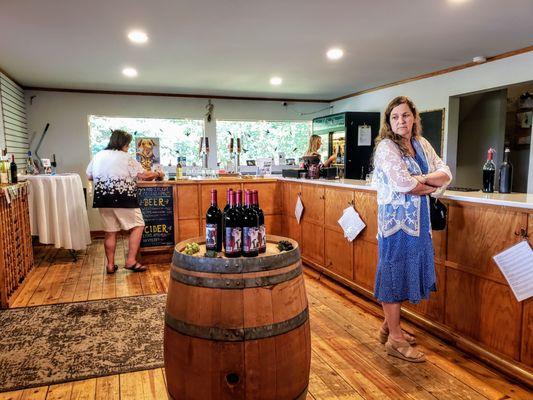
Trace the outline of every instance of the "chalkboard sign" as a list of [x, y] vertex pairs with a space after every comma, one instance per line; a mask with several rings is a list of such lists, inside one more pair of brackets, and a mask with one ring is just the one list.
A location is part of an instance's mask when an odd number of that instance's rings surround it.
[[142, 238], [141, 247], [174, 246], [174, 227], [173, 204], [173, 189], [170, 185], [166, 187], [145, 187], [139, 188], [138, 195], [138, 199], [145, 223], [145, 227]]
[[444, 126], [444, 109], [438, 109], [424, 112], [420, 112], [420, 116], [422, 125], [423, 135], [431, 144], [439, 156], [443, 158], [443, 148]]

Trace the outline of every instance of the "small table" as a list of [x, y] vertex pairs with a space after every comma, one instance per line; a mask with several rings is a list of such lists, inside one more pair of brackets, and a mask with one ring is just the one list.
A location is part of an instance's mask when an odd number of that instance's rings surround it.
[[85, 249], [91, 242], [87, 210], [80, 175], [72, 173], [52, 175], [30, 175], [24, 176], [30, 184], [29, 189], [29, 205], [31, 234], [38, 236], [40, 244], [53, 244], [57, 248], [64, 248], [72, 251]]

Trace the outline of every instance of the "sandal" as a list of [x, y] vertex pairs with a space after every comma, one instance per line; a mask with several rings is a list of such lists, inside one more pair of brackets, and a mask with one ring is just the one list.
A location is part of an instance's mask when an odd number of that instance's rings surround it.
[[408, 341], [397, 341], [389, 337], [385, 345], [386, 351], [387, 349], [387, 354], [401, 359], [407, 361], [417, 363], [425, 362], [426, 358], [423, 352], [417, 350], [409, 345]]
[[113, 269], [109, 269], [107, 265], [106, 268], [106, 273], [109, 274], [113, 274], [118, 270], [118, 266], [114, 264]]
[[[381, 326], [378, 333], [378, 340], [379, 340], [381, 344], [385, 344], [387, 342], [389, 334], [389, 330], [388, 329], [384, 329], [383, 326]], [[402, 329], [402, 333], [403, 335], [405, 340], [411, 345], [415, 345], [416, 343], [416, 337], [403, 330]]]
[[124, 268], [124, 269], [129, 270], [133, 272], [143, 272], [147, 270], [147, 267], [137, 262], [134, 265], [130, 266], [125, 265]]

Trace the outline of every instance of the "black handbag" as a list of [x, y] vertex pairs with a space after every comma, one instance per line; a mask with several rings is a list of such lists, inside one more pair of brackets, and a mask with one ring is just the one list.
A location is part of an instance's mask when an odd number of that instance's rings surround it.
[[447, 212], [447, 208], [439, 199], [429, 196], [430, 201], [429, 202], [430, 214], [430, 218], [432, 230], [444, 230], [446, 226]]

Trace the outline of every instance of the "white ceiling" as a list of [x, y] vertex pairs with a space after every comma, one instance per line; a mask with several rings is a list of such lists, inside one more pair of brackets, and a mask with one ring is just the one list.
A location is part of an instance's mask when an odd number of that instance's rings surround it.
[[[20, 83], [27, 86], [104, 90], [115, 90], [312, 99], [332, 99], [343, 95], [448, 67], [467, 63], [476, 55], [490, 56], [533, 45], [533, 0], [464, 0], [461, 4], [446, 0], [203, 0], [188, 1], [168, 0], [0, 0], [0, 67]], [[126, 38], [127, 31], [135, 27], [146, 29], [151, 41], [145, 46], [133, 46]], [[327, 61], [325, 51], [334, 44], [345, 49], [345, 57], [337, 62]], [[125, 65], [136, 66], [140, 75], [134, 79], [125, 78], [120, 72]], [[284, 81], [280, 87], [272, 87], [268, 81], [272, 75], [280, 75]]]

